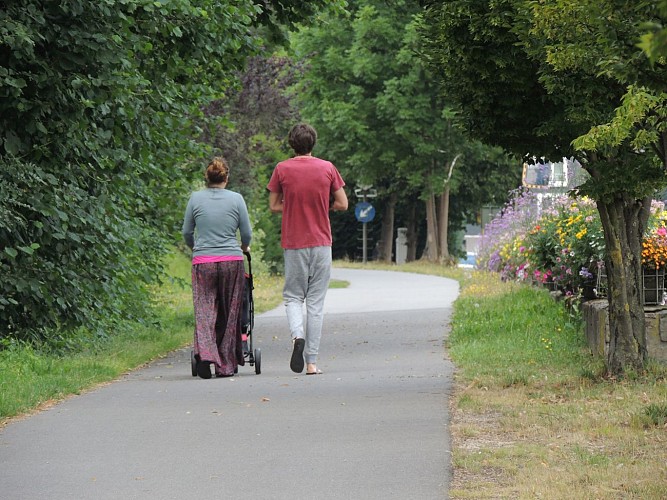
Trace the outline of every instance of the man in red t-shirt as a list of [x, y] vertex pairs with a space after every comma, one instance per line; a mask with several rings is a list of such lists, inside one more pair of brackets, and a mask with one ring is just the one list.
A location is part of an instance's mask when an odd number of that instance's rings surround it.
[[[329, 284], [332, 259], [331, 249], [332, 241], [329, 210], [345, 210], [349, 207], [344, 187], [345, 183], [333, 163], [311, 156], [318, 136], [312, 126], [305, 124], [297, 124], [290, 131], [288, 141], [297, 156], [277, 164], [267, 187], [269, 191], [269, 204], [272, 212], [282, 213], [281, 236], [281, 245], [284, 251], [285, 279], [283, 294], [293, 345], [290, 367], [296, 374], [304, 370], [304, 355], [307, 374], [321, 374], [316, 365], [322, 329], [324, 301]], [[305, 331], [302, 308], [305, 301], [306, 307], [306, 326]], [[330, 206], [331, 195], [334, 201]]]

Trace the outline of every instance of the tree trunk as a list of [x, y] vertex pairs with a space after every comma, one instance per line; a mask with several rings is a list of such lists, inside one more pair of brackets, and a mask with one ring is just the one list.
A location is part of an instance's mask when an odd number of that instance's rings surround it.
[[448, 265], [453, 263], [448, 247], [448, 227], [449, 211], [450, 183], [454, 167], [461, 154], [457, 154], [452, 161], [450, 165], [447, 177], [444, 184], [444, 191], [440, 196], [440, 200], [438, 214], [438, 225], [439, 257], [440, 262]]
[[650, 198], [639, 200], [623, 195], [618, 196], [609, 202], [598, 201], [597, 204], [602, 223], [607, 251], [607, 256], [605, 261], [608, 287], [610, 342], [607, 357], [607, 369], [610, 375], [621, 375], [629, 370], [636, 371], [642, 370], [647, 359], [641, 258], [642, 242], [650, 211]]
[[392, 193], [385, 205], [381, 233], [381, 245], [378, 258], [384, 262], [389, 263], [392, 261], [392, 253], [394, 236], [395, 207], [397, 202], [397, 193]]
[[451, 261], [451, 257], [448, 248], [448, 223], [449, 201], [450, 188], [447, 182], [444, 192], [443, 192], [440, 197], [438, 220], [438, 239], [440, 243], [439, 261], [448, 265]]
[[412, 262], [416, 260], [418, 237], [417, 227], [416, 212], [416, 203], [412, 202], [411, 206], [410, 206], [408, 215], [407, 234], [408, 247], [407, 248], [407, 255], [406, 262]]
[[439, 248], [437, 225], [437, 215], [435, 197], [434, 193], [429, 193], [426, 203], [427, 234], [426, 245], [423, 256], [430, 262], [438, 262]]

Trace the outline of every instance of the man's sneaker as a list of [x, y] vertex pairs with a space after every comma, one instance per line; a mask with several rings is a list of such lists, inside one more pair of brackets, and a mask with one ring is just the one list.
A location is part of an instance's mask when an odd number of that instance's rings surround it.
[[296, 373], [301, 373], [304, 368], [304, 360], [303, 353], [305, 345], [305, 340], [302, 338], [296, 338], [294, 341], [293, 352], [291, 357], [290, 366], [291, 370]]

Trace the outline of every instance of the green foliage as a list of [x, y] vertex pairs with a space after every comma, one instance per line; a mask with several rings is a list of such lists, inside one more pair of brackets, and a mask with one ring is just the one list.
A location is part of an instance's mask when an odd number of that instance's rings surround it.
[[116, 0], [54, 2], [7, 0], [0, 12], [0, 266], [4, 279], [0, 285], [0, 337], [47, 340], [60, 336], [62, 331], [85, 323], [102, 336], [113, 330], [110, 324], [122, 317], [151, 318], [144, 287], [160, 277], [160, 260], [176, 236], [194, 173], [201, 175], [201, 159], [209, 154], [208, 147], [197, 143], [206, 124], [201, 108], [230, 89], [235, 71], [259, 48], [258, 25], [278, 30], [278, 24], [301, 22], [323, 7], [341, 8], [341, 1], [318, 0], [299, 10], [293, 2], [193, 0]]
[[325, 13], [344, 13], [348, 4], [347, 0], [310, 0], [306, 2], [298, 0], [251, 0], [260, 12], [257, 18], [257, 25], [266, 29], [261, 34], [264, 41], [273, 44], [284, 45], [289, 38], [289, 33], [299, 25], [320, 24]]
[[181, 209], [172, 199], [187, 183], [180, 166], [197, 155], [192, 138], [197, 132], [191, 119], [204, 99], [225, 80], [227, 69], [241, 62], [242, 54], [254, 48], [248, 31], [255, 9], [228, 6], [214, 1], [176, 1], [157, 3], [144, 0], [130, 0], [120, 3], [107, 0], [98, 2], [41, 3], [8, 1], [0, 15], [1, 90], [0, 121], [3, 149], [0, 153], [4, 186], [3, 210], [12, 213], [3, 229], [0, 263], [4, 275], [16, 278], [3, 281], [0, 323], [8, 327], [0, 335], [41, 336], [48, 330], [67, 328], [86, 323], [102, 328], [103, 320], [145, 314], [140, 297], [143, 285], [159, 276], [159, 260], [172, 237]]
[[[653, 2], [640, 2], [634, 5], [612, 1], [586, 1], [560, 0], [548, 5], [532, 4], [530, 37], [523, 42], [528, 56], [540, 62], [540, 79], [551, 95], [561, 98], [567, 116], [572, 121], [586, 125], [588, 130], [574, 144], [592, 163], [596, 158], [608, 161], [604, 166], [606, 184], [627, 191], [637, 186], [636, 196], [640, 198], [645, 195], [645, 185], [652, 182], [654, 190], [666, 180], [656, 176], [650, 160], [657, 157], [662, 164], [666, 159], [661, 137], [665, 130], [664, 85], [667, 69], [664, 64], [651, 64], [637, 46], [642, 33], [641, 26], [644, 22], [658, 20], [660, 15]], [[626, 171], [628, 162], [638, 166], [635, 178], [622, 180], [621, 173], [612, 170]], [[632, 154], [649, 157], [640, 161], [630, 159]], [[571, 90], [574, 77], [578, 83], [575, 94]], [[613, 163], [614, 158], [621, 158], [621, 162]]]
[[[573, 144], [576, 149], [582, 151], [595, 151], [601, 158], [591, 170], [605, 173], [603, 181], [597, 175], [582, 187], [582, 191], [598, 199], [608, 199], [613, 197], [618, 186], [631, 185], [637, 197], [650, 196], [667, 184], [667, 174], [664, 167], [665, 150], [663, 139], [667, 133], [667, 94], [651, 92], [648, 88], [631, 85], [623, 97], [622, 102], [609, 122], [592, 127], [589, 132], [574, 140]], [[648, 156], [635, 153], [653, 150], [656, 154]]]
[[[555, 157], [569, 156], [573, 151], [571, 142], [593, 129], [587, 141], [579, 140], [576, 145], [590, 161], [587, 168], [602, 156], [608, 159], [618, 152], [623, 159], [617, 165], [611, 162], [593, 178], [598, 180], [612, 168], [624, 170], [627, 159], [623, 151], [643, 151], [662, 131], [663, 99], [658, 91], [664, 83], [664, 66], [651, 66], [633, 42], [640, 37], [639, 24], [657, 14], [649, 1], [636, 6], [611, 0], [599, 1], [560, 0], [556, 2], [532, 2], [521, 0], [509, 0], [487, 3], [460, 0], [445, 3], [428, 2], [422, 32], [426, 46], [426, 56], [434, 72], [439, 75], [445, 94], [460, 106], [467, 130], [476, 138], [497, 144], [520, 155], [530, 153]], [[622, 189], [641, 184], [637, 195], [641, 198], [646, 180], [656, 181], [655, 173], [649, 169], [638, 182], [622, 181]], [[637, 85], [618, 112], [622, 115], [607, 127], [630, 84]], [[607, 184], [618, 188], [621, 176], [607, 178]], [[603, 149], [604, 145], [613, 145], [614, 149]], [[613, 188], [608, 187], [601, 191], [609, 193]]]
[[664, 64], [667, 57], [667, 27], [665, 27], [664, 19], [667, 19], [667, 0], [662, 0], [658, 2], [645, 2], [657, 9], [660, 17], [646, 22], [641, 25], [641, 28], [646, 31], [641, 37], [641, 41], [638, 45], [646, 54], [653, 64], [659, 63]]
[[87, 189], [93, 172], [78, 172], [77, 176], [60, 178], [32, 164], [25, 164], [11, 158], [0, 162], [0, 179], [4, 189], [2, 203], [13, 216], [0, 222], [0, 241], [4, 242], [0, 256], [0, 272], [11, 279], [2, 280], [0, 287], [0, 317], [6, 328], [1, 334], [38, 340], [40, 335], [54, 335], [56, 329], [67, 329], [86, 323], [103, 336], [102, 326], [120, 318], [146, 317], [142, 302], [143, 284], [159, 271], [157, 265], [142, 257], [163, 252], [158, 241], [146, 238], [146, 230], [138, 220], [122, 220], [115, 208], [120, 193], [111, 191], [110, 186], [105, 186], [92, 196]]
[[427, 8], [420, 29], [424, 46], [423, 56], [438, 81], [445, 95], [460, 112], [465, 129], [473, 138], [489, 144], [498, 145], [521, 156], [533, 152], [548, 153], [577, 136], [567, 128], [551, 125], [549, 120], [562, 115], [559, 104], [550, 99], [547, 91], [538, 80], [538, 62], [532, 60], [521, 50], [519, 33], [527, 31], [528, 26], [522, 23], [520, 12], [524, 2], [509, 0], [490, 2], [459, 0], [449, 2], [423, 1]]
[[397, 106], [387, 103], [386, 83], [400, 77], [404, 72], [399, 71], [396, 55], [401, 49], [406, 27], [415, 11], [406, 7], [404, 1], [388, 7], [384, 2], [369, 2], [358, 3], [348, 16], [330, 17], [325, 24], [302, 31], [292, 38], [295, 58], [307, 60], [306, 72], [296, 91], [304, 118], [315, 126], [319, 134], [317, 149], [342, 168], [345, 177], [361, 184], [373, 184], [378, 188], [388, 176], [396, 181], [399, 170], [398, 162], [408, 157], [413, 148], [394, 131], [394, 123], [409, 121], [397, 120]]

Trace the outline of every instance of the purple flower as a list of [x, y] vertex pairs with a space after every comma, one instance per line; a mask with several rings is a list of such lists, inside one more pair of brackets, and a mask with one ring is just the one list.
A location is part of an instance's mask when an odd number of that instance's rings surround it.
[[582, 267], [579, 273], [579, 275], [585, 279], [589, 279], [593, 278], [593, 274], [585, 267]]

